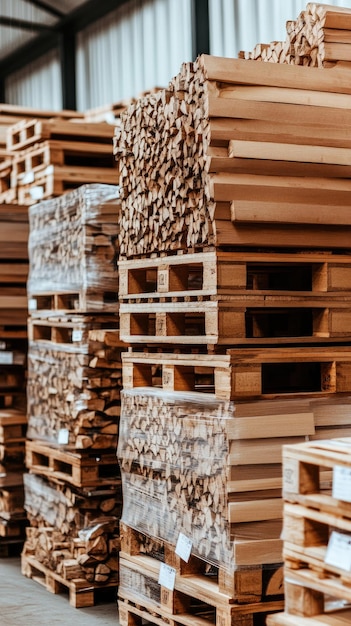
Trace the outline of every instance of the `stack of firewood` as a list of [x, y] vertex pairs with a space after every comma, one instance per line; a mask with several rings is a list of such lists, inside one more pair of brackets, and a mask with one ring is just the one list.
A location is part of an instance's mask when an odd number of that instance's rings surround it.
[[344, 8], [315, 3], [308, 3], [306, 9], [302, 11], [296, 20], [288, 21], [286, 25], [286, 40], [282, 42], [272, 42], [268, 44], [257, 44], [251, 52], [239, 52], [239, 58], [276, 63], [284, 63], [317, 67], [329, 67], [340, 61], [351, 62], [351, 40], [350, 36], [351, 28], [351, 9]]
[[25, 441], [27, 424], [26, 413], [27, 332], [27, 310], [26, 283], [28, 271], [28, 253], [27, 249], [28, 231], [28, 212], [26, 208], [16, 205], [0, 204], [0, 476], [0, 556], [5, 556], [22, 547], [24, 539], [24, 530], [26, 519], [23, 503], [24, 498], [23, 483]]
[[[122, 471], [124, 507], [121, 565], [120, 606], [124, 621], [155, 614], [160, 618], [198, 599], [219, 612], [219, 593], [226, 593], [231, 610], [222, 617], [229, 620], [240, 603], [246, 603], [247, 624], [255, 624], [255, 612], [278, 610], [278, 604], [267, 606], [273, 586], [275, 599], [282, 593], [282, 548], [281, 445], [322, 438], [324, 434], [350, 435], [350, 421], [337, 411], [351, 390], [351, 361], [349, 317], [351, 299], [350, 222], [348, 211], [351, 190], [347, 134], [351, 91], [347, 69], [342, 64], [332, 69], [256, 64], [251, 62], [202, 56], [193, 64], [184, 64], [168, 89], [141, 99], [127, 109], [115, 134], [114, 151], [120, 162], [120, 182], [123, 189], [120, 229], [120, 303], [121, 337], [134, 348], [122, 356], [124, 386], [118, 454]], [[216, 574], [206, 600], [192, 583], [208, 573], [204, 563]], [[162, 560], [172, 569], [176, 579], [156, 589]], [[144, 547], [150, 540], [162, 545], [157, 558]]]
[[[48, 568], [69, 587], [72, 578], [85, 579], [86, 590], [91, 582], [97, 585], [117, 584], [116, 551], [121, 500], [121, 489], [115, 452], [118, 438], [120, 406], [122, 344], [119, 340], [118, 321], [118, 283], [117, 262], [118, 248], [119, 190], [116, 186], [92, 184], [81, 187], [56, 198], [30, 207], [29, 266], [28, 291], [30, 318], [28, 324], [29, 339], [28, 362], [28, 423], [26, 465], [30, 473], [25, 480], [26, 509], [29, 515], [30, 525], [23, 553], [23, 571], [32, 577], [37, 567]], [[62, 551], [51, 554], [54, 545], [62, 544]]]

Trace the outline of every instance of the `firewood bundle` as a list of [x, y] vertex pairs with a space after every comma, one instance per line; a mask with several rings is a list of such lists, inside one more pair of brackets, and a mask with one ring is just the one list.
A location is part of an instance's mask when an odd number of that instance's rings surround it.
[[349, 143], [345, 129], [350, 127], [350, 86], [348, 72], [341, 66], [324, 72], [317, 68], [255, 64], [239, 59], [226, 59], [202, 56], [193, 64], [184, 64], [167, 89], [139, 100], [121, 115], [121, 126], [115, 133], [115, 153], [120, 162], [120, 181], [123, 192], [120, 226], [120, 258], [144, 257], [155, 253], [205, 249], [214, 245], [221, 249], [235, 246], [296, 247], [348, 247], [350, 220], [348, 208], [350, 199]]
[[105, 583], [110, 580], [115, 580], [118, 571], [117, 554], [119, 547], [119, 536], [118, 523], [121, 505], [120, 496], [116, 488], [97, 490], [86, 494], [82, 491], [74, 490], [66, 485], [59, 485], [37, 476], [26, 474], [24, 478], [25, 482], [25, 505], [31, 525], [27, 530], [27, 539], [25, 543], [23, 557], [34, 556], [37, 561], [49, 569], [58, 572], [66, 581], [75, 578], [84, 578], [89, 582]]
[[104, 298], [108, 293], [115, 302], [118, 289], [116, 265], [116, 257], [118, 253], [118, 223], [120, 200], [118, 186], [93, 184], [83, 186], [55, 199], [45, 201], [30, 207], [30, 225], [29, 250], [30, 270], [28, 284], [28, 292], [32, 311], [39, 309], [40, 305], [34, 297], [44, 294], [77, 294], [84, 301], [77, 304], [73, 303], [71, 307], [85, 306], [85, 310], [106, 310], [108, 305]]
[[329, 67], [340, 61], [351, 62], [351, 10], [317, 3], [308, 3], [306, 9], [302, 11], [296, 20], [288, 21], [286, 25], [286, 40], [282, 42], [272, 42], [268, 44], [257, 44], [251, 52], [239, 52], [239, 58], [258, 60], [266, 62], [283, 63], [316, 67]]
[[[109, 343], [116, 343], [111, 347], [105, 346], [103, 340], [105, 334], [113, 338], [118, 332], [98, 330], [105, 323], [112, 323], [109, 319], [100, 316], [95, 324], [96, 331], [92, 330], [92, 343], [82, 337], [79, 343], [55, 343], [43, 340], [31, 341], [29, 346], [28, 363], [28, 437], [32, 439], [45, 440], [52, 443], [68, 444], [78, 449], [87, 448], [102, 449], [117, 448], [118, 423], [120, 411], [120, 392], [122, 385], [121, 356], [122, 344], [116, 345], [117, 339], [110, 339]], [[94, 325], [90, 318], [83, 319], [82, 325], [87, 335]]]
[[121, 429], [118, 447], [118, 454], [122, 473], [123, 495], [123, 522], [154, 538], [163, 539], [175, 545], [180, 531], [193, 538], [193, 552], [214, 563], [230, 564], [229, 522], [227, 511], [226, 477], [229, 451], [226, 433], [227, 420], [232, 416], [233, 408], [230, 403], [204, 398], [201, 394], [177, 395], [143, 389], [132, 392], [124, 392]]

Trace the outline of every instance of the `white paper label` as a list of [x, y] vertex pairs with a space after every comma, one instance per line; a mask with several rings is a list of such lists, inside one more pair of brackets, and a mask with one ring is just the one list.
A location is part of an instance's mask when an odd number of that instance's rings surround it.
[[351, 536], [334, 531], [331, 534], [328, 545], [325, 558], [325, 563], [346, 571], [351, 571]]
[[5, 365], [13, 364], [13, 353], [11, 352], [1, 352], [0, 350], [0, 364], [7, 364]]
[[6, 342], [2, 341], [0, 341], [0, 350], [5, 350], [6, 348]]
[[112, 111], [108, 111], [110, 112], [106, 112], [104, 118], [105, 116], [105, 122], [109, 123], [110, 124], [114, 124], [116, 123], [116, 119]]
[[44, 188], [41, 186], [37, 186], [30, 188], [29, 192], [32, 199], [35, 200], [39, 200], [43, 198], [44, 192]]
[[60, 429], [58, 436], [58, 443], [61, 444], [65, 445], [68, 444], [69, 440], [69, 430], [67, 429]]
[[27, 173], [23, 174], [22, 180], [22, 184], [30, 184], [34, 182], [34, 174], [31, 170], [30, 172], [25, 172]]
[[37, 308], [37, 300], [34, 298], [30, 298], [28, 302], [28, 308], [30, 311], [38, 309]]
[[286, 458], [288, 459], [284, 459], [283, 466], [283, 494], [290, 493], [299, 494], [299, 460], [291, 458]]
[[78, 342], [82, 341], [83, 336], [83, 332], [82, 330], [74, 329], [72, 332], [72, 341], [74, 342]]
[[347, 502], [351, 502], [351, 468], [340, 466], [335, 466], [333, 469], [333, 477], [332, 496], [337, 499]]
[[188, 562], [191, 554], [192, 546], [192, 540], [190, 539], [182, 533], [180, 533], [178, 539], [175, 551], [176, 554], [186, 562]]
[[161, 563], [159, 574], [158, 583], [162, 586], [172, 591], [174, 590], [176, 573], [176, 570], [170, 566], [163, 563]]
[[44, 172], [45, 175], [50, 175], [54, 173], [54, 168], [53, 164], [51, 164], [47, 166]]

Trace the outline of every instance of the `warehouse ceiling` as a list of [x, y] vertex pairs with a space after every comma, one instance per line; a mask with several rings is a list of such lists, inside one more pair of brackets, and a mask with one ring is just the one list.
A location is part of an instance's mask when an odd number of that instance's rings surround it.
[[11, 54], [20, 49], [26, 44], [34, 43], [36, 38], [44, 33], [54, 35], [63, 20], [73, 13], [77, 8], [87, 4], [86, 0], [0, 0], [0, 60], [3, 60]]
[[131, 0], [0, 0], [0, 84], [5, 77], [29, 63], [55, 47], [59, 48], [64, 55], [65, 49], [76, 33], [88, 26], [92, 23]]

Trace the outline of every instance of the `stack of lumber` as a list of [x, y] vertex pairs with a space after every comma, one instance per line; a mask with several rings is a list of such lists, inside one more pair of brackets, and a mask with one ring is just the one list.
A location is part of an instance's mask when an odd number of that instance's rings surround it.
[[350, 219], [348, 208], [350, 193], [349, 140], [351, 89], [348, 69], [338, 65], [328, 70], [272, 64], [259, 64], [243, 60], [201, 56], [194, 65], [185, 64], [168, 89], [140, 100], [121, 116], [121, 128], [116, 130], [114, 150], [120, 161], [120, 182], [124, 193], [121, 223], [121, 258], [145, 257], [155, 253], [205, 249], [212, 245], [224, 249], [252, 247], [267, 249], [344, 249], [349, 247]]
[[23, 480], [26, 431], [27, 427], [26, 410], [27, 342], [27, 308], [26, 283], [28, 272], [28, 254], [27, 247], [29, 226], [27, 208], [13, 204], [0, 204], [0, 556], [8, 556], [21, 550], [25, 535], [26, 515], [23, 507], [24, 495]]
[[66, 110], [58, 111], [40, 110], [19, 106], [0, 103], [0, 203], [14, 203], [17, 199], [16, 189], [11, 186], [11, 178], [14, 156], [11, 150], [7, 150], [7, 135], [10, 127], [23, 120], [29, 120], [34, 118], [42, 120], [59, 119], [63, 120], [82, 119], [84, 116], [76, 111], [70, 111]]
[[[266, 594], [267, 570], [277, 582], [283, 559], [280, 533], [282, 524], [281, 467], [282, 446], [331, 435], [350, 436], [351, 351], [350, 346], [350, 178], [347, 130], [350, 126], [351, 85], [349, 68], [341, 62], [330, 68], [254, 63], [249, 61], [202, 56], [193, 64], [184, 64], [167, 89], [138, 100], [121, 115], [121, 124], [115, 132], [114, 151], [119, 161], [123, 203], [120, 224], [120, 337], [132, 346], [123, 356], [123, 394], [118, 452], [123, 480], [123, 531], [129, 539], [122, 542], [119, 597], [123, 626], [154, 614], [162, 623], [181, 606], [189, 621], [188, 608], [192, 602], [206, 602], [206, 612], [221, 612], [218, 593], [225, 593], [228, 610], [220, 613], [227, 621], [236, 619], [230, 611], [246, 609], [235, 617], [247, 626], [258, 623], [255, 613], [270, 597]], [[173, 579], [158, 587], [162, 559], [172, 571]], [[208, 568], [215, 571], [215, 587], [207, 587]], [[190, 549], [189, 570], [184, 562], [184, 542]], [[272, 584], [279, 603], [283, 584]], [[146, 546], [161, 545], [161, 558]], [[206, 584], [207, 600], [197, 590]], [[278, 605], [266, 606], [267, 613], [278, 609]]]
[[[118, 248], [119, 190], [117, 186], [90, 184], [30, 207], [29, 266], [28, 290], [30, 317], [28, 323], [28, 425], [26, 449], [26, 464], [29, 474], [25, 482], [26, 508], [30, 513], [30, 526], [24, 548], [23, 571], [30, 577], [44, 576], [46, 588], [65, 586], [70, 589], [70, 601], [75, 606], [86, 606], [95, 602], [90, 583], [100, 588], [116, 585], [116, 551], [121, 503], [121, 490], [116, 453], [118, 436], [122, 379], [121, 353], [123, 346], [119, 338], [118, 321], [118, 283], [117, 262]], [[65, 544], [62, 555], [53, 550], [58, 559], [50, 560], [51, 546], [58, 543]], [[89, 534], [87, 528], [93, 522], [100, 525]], [[51, 536], [52, 527], [63, 537]], [[45, 546], [49, 545], [42, 554], [35, 546]], [[50, 510], [44, 509], [48, 502], [55, 503]], [[42, 487], [34, 488], [37, 479]]]
[[112, 148], [113, 127], [105, 123], [88, 123], [83, 120], [41, 119], [34, 118], [29, 120], [24, 119], [9, 128], [7, 132], [7, 149], [12, 155], [11, 188], [15, 193], [20, 204], [31, 205], [38, 201], [58, 196], [71, 189], [90, 183], [115, 184], [118, 180], [118, 171], [113, 157]]
[[[239, 461], [235, 451], [238, 425], [233, 404], [201, 393], [166, 393], [161, 390], [141, 389], [123, 392], [123, 406], [118, 450], [123, 484], [123, 511], [121, 537], [119, 603], [121, 612], [136, 615], [136, 604], [145, 607], [144, 617], [154, 612], [165, 620], [169, 612], [175, 613], [178, 599], [184, 595], [183, 615], [191, 620], [190, 602], [200, 602], [197, 613], [221, 614], [226, 621], [245, 617], [244, 624], [253, 624], [256, 615], [279, 609], [281, 605], [282, 583], [280, 530], [281, 504], [279, 484], [279, 460], [275, 467], [272, 452], [266, 456], [266, 463], [254, 479], [252, 464], [244, 450]], [[177, 572], [173, 592], [157, 585], [162, 561]], [[293, 441], [302, 441], [311, 428], [311, 416], [304, 415], [295, 425]], [[191, 542], [191, 555], [188, 562], [179, 557], [175, 547], [180, 536]], [[158, 549], [144, 547], [149, 543], [158, 544]], [[240, 476], [236, 471], [239, 463]]]
[[284, 42], [272, 42], [268, 44], [257, 44], [251, 52], [239, 52], [240, 58], [276, 63], [284, 63], [317, 67], [329, 67], [340, 61], [351, 62], [351, 9], [342, 8], [324, 4], [308, 3], [305, 10], [301, 12], [297, 19], [288, 21], [286, 25], [286, 38]]
[[83, 485], [79, 488], [55, 479], [49, 479], [36, 475], [29, 474], [25, 477], [25, 506], [30, 523], [22, 556], [22, 573], [31, 578], [37, 578], [39, 571], [47, 589], [57, 593], [62, 586], [70, 590], [70, 603], [77, 608], [94, 604], [94, 590], [109, 587], [115, 588], [118, 581], [118, 566], [119, 536], [118, 521], [120, 516], [121, 504], [120, 492], [117, 488], [117, 476], [111, 477], [109, 485], [90, 487]]
[[285, 612], [269, 617], [266, 623], [270, 626], [323, 626], [349, 623], [351, 616], [349, 606], [351, 600], [350, 591], [350, 524], [351, 520], [350, 505], [350, 482], [351, 466], [350, 462], [351, 438], [340, 438], [283, 447], [284, 528], [285, 592]]

